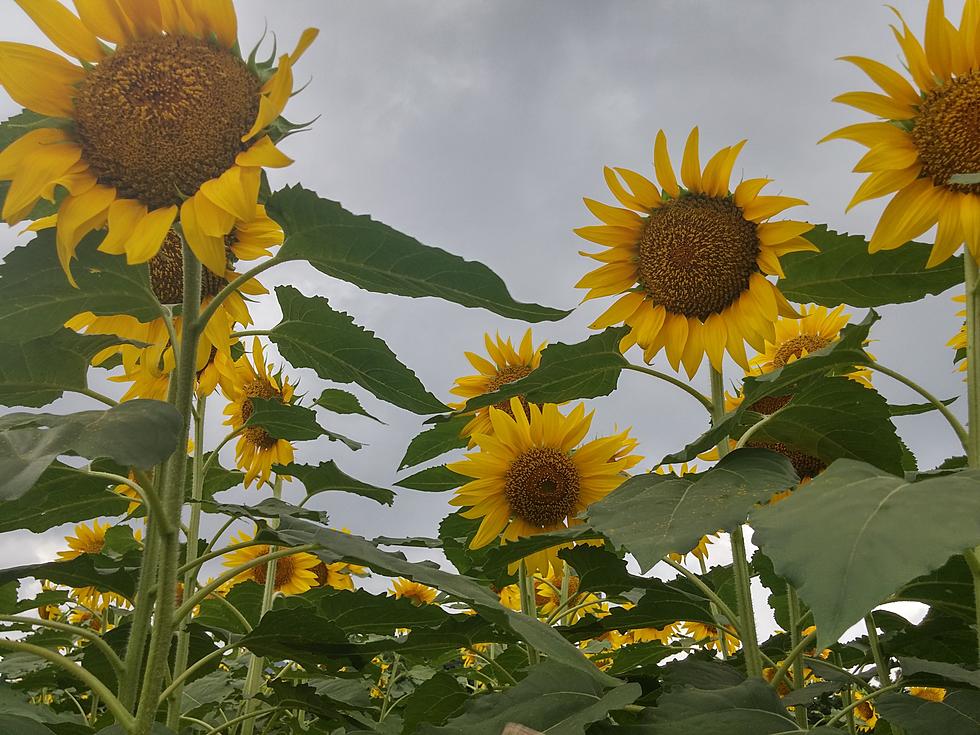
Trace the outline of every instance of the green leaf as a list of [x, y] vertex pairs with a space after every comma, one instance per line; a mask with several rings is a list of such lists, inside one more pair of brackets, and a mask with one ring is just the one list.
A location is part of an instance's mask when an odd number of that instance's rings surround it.
[[294, 185], [273, 193], [266, 205], [270, 216], [282, 225], [287, 237], [278, 256], [285, 260], [306, 260], [323, 273], [349, 282], [369, 291], [413, 297], [433, 296], [469, 307], [483, 308], [509, 318], [532, 322], [563, 319], [570, 312], [513, 300], [499, 277], [483, 264], [466, 260], [440, 249], [424, 245], [417, 240], [365, 215], [353, 215], [336, 202], [319, 197], [313, 192]]
[[610, 394], [616, 389], [621, 371], [629, 364], [619, 349], [619, 341], [629, 331], [629, 327], [614, 327], [591, 336], [582, 342], [571, 344], [556, 343], [548, 346], [542, 353], [539, 367], [522, 379], [505, 385], [496, 391], [469, 399], [464, 410], [470, 411], [474, 409], [497, 404], [512, 397], [522, 395], [530, 402], [541, 404], [548, 403], [559, 403], [584, 398], [592, 398]]
[[[980, 495], [976, 491], [980, 471], [968, 471], [911, 484], [865, 463], [839, 459], [827, 470], [778, 504], [758, 509], [749, 521], [755, 530], [754, 541], [772, 559], [776, 572], [792, 583], [812, 610], [818, 633], [817, 648], [824, 648], [834, 644], [843, 632], [904, 583], [941, 566], [951, 555], [980, 543]], [[883, 556], [889, 560], [887, 564], [879, 563]]]
[[749, 510], [757, 503], [767, 499], [776, 492], [792, 487], [798, 480], [789, 460], [768, 450], [742, 449], [727, 455], [713, 468], [696, 476], [679, 478], [654, 474], [640, 475], [629, 479], [613, 493], [589, 507], [587, 517], [589, 526], [605, 535], [617, 546], [625, 547], [637, 560], [644, 572], [655, 565], [669, 552], [686, 553], [696, 546], [702, 536], [722, 529], [728, 530], [744, 522]]
[[57, 456], [71, 452], [90, 459], [107, 457], [122, 465], [146, 468], [156, 465], [171, 455], [177, 446], [182, 422], [178, 413], [171, 405], [160, 401], [140, 399], [126, 402], [105, 411], [89, 411], [66, 415], [16, 413], [0, 417], [0, 482], [0, 498], [15, 499], [27, 492]]
[[262, 427], [273, 438], [291, 441], [304, 441], [315, 440], [324, 434], [324, 430], [318, 423], [315, 411], [297, 404], [289, 404], [273, 398], [269, 399], [257, 397], [250, 399], [253, 411], [245, 425]]
[[[932, 403], [926, 402], [927, 403], [905, 404], [889, 404], [889, 410], [892, 416], [904, 416], [917, 415], [937, 410], [936, 406]], [[958, 396], [956, 396], [940, 401], [944, 406], [948, 406], [957, 400]]]
[[349, 315], [332, 309], [326, 298], [305, 296], [291, 286], [278, 286], [276, 292], [284, 318], [269, 334], [282, 356], [294, 366], [312, 368], [320, 378], [342, 383], [356, 383], [380, 399], [419, 414], [441, 413], [448, 408], [427, 391], [413, 372], [399, 361], [384, 342], [369, 331], [355, 324]]
[[282, 516], [289, 516], [322, 523], [328, 523], [327, 512], [299, 507], [274, 497], [264, 499], [256, 503], [245, 505], [204, 501], [201, 504], [204, 511], [209, 513], [225, 515], [237, 518], [248, 518], [256, 522], [268, 519], [277, 519]]
[[9, 733], [19, 735], [56, 735], [53, 731], [44, 725], [34, 720], [14, 715], [4, 714], [0, 714], [0, 732]]
[[[20, 717], [36, 722], [49, 724], [62, 723], [81, 723], [80, 717], [74, 712], [57, 712], [47, 705], [30, 701], [24, 693], [15, 690], [3, 684], [0, 688], [0, 710], [5, 716]], [[8, 730], [0, 729], [6, 735], [19, 735], [20, 730]]]
[[81, 587], [92, 586], [103, 592], [113, 592], [131, 600], [135, 592], [135, 585], [140, 563], [140, 554], [134, 553], [117, 560], [101, 554], [83, 554], [72, 560], [38, 563], [0, 570], [0, 585], [14, 579], [30, 577], [76, 588]]
[[370, 541], [374, 544], [380, 546], [386, 545], [391, 546], [399, 546], [415, 548], [429, 548], [431, 549], [442, 548], [443, 543], [440, 539], [436, 539], [424, 537], [398, 537], [378, 536]]
[[392, 505], [394, 498], [394, 493], [390, 490], [368, 484], [351, 477], [340, 470], [334, 461], [330, 460], [316, 466], [293, 464], [277, 467], [277, 472], [296, 478], [305, 486], [308, 497], [322, 492], [333, 491], [347, 492], [369, 498], [381, 504]]
[[[959, 665], [975, 666], [978, 655], [977, 633], [970, 622], [958, 617], [949, 616], [931, 609], [922, 621], [890, 636], [883, 644], [888, 654], [900, 657], [908, 656]], [[877, 619], [883, 611], [879, 611], [875, 614]]]
[[54, 461], [42, 474], [29, 490], [16, 499], [0, 501], [0, 533], [23, 529], [39, 533], [65, 523], [82, 521], [98, 517], [108, 517], [125, 514], [130, 500], [111, 491], [106, 480], [86, 475], [69, 466]]
[[363, 565], [388, 576], [401, 576], [436, 588], [467, 603], [488, 621], [504, 630], [511, 631], [555, 661], [585, 672], [602, 683], [611, 683], [615, 681], [598, 670], [576, 649], [563, 640], [557, 632], [535, 620], [504, 607], [495, 594], [471, 579], [445, 572], [433, 564], [408, 562], [401, 554], [382, 551], [365, 539], [330, 529], [319, 528], [308, 523], [286, 518], [274, 533], [286, 544], [318, 543], [325, 550], [314, 552], [326, 563], [344, 561]]
[[[225, 599], [240, 612], [252, 627], [258, 624], [261, 612], [263, 593], [263, 587], [250, 579], [233, 586], [225, 595]], [[241, 634], [246, 632], [238, 617], [228, 610], [228, 606], [213, 599], [205, 599], [201, 604], [199, 614], [195, 615], [194, 622], [203, 627], [220, 631]]]
[[98, 252], [96, 248], [102, 237], [101, 233], [93, 233], [82, 240], [77, 249], [78, 260], [72, 262], [72, 272], [78, 284], [76, 289], [69, 283], [57, 257], [55, 245], [55, 229], [43, 230], [31, 243], [10, 251], [0, 268], [0, 292], [4, 293], [0, 305], [0, 332], [6, 342], [27, 342], [59, 332], [67, 320], [80, 313], [90, 311], [98, 315], [129, 314], [147, 323], [159, 316], [158, 306], [150, 288], [147, 265], [129, 266], [124, 258]]
[[42, 407], [61, 397], [66, 392], [80, 392], [87, 388], [87, 376], [91, 359], [100, 351], [122, 341], [118, 337], [107, 335], [82, 335], [67, 329], [62, 329], [49, 336], [23, 343], [0, 343], [0, 405]]
[[[713, 659], [705, 660], [693, 655], [670, 663], [664, 667], [661, 676], [665, 688], [670, 689], [692, 687], [698, 690], [724, 690], [739, 686], [746, 681], [746, 677], [742, 672], [730, 665]], [[700, 711], [696, 705], [694, 711]]]
[[886, 253], [868, 254], [868, 242], [862, 236], [836, 232], [821, 224], [804, 236], [820, 248], [820, 252], [791, 253], [780, 259], [786, 276], [779, 280], [780, 289], [788, 299], [801, 303], [812, 302], [833, 308], [842, 303], [861, 308], [918, 301], [926, 296], [939, 294], [963, 282], [962, 256], [955, 256], [932, 268], [925, 268], [932, 245], [911, 242]]
[[903, 728], [907, 735], [935, 735], [939, 733], [946, 735], [976, 735], [980, 730], [980, 692], [962, 690], [949, 693], [942, 702], [928, 701], [905, 694], [893, 693], [885, 694], [877, 700], [877, 707], [881, 716], [890, 722]]
[[370, 418], [380, 423], [385, 423], [370, 414], [361, 406], [360, 402], [356, 396], [346, 391], [338, 389], [325, 389], [315, 403], [319, 406], [335, 413], [347, 415], [352, 414], [356, 414]]
[[421, 723], [441, 724], [461, 710], [469, 697], [468, 693], [457, 681], [455, 677], [441, 671], [423, 683], [410, 695], [405, 699], [403, 735], [410, 735], [416, 732]]
[[604, 692], [594, 679], [579, 670], [548, 660], [532, 668], [526, 678], [502, 692], [471, 698], [460, 716], [454, 717], [443, 727], [428, 727], [421, 730], [422, 735], [499, 735], [508, 723], [520, 724], [549, 735], [584, 735], [587, 726], [606, 718], [610, 711], [622, 708], [636, 700], [642, 694], [638, 684], [626, 684]]
[[451, 471], [445, 465], [441, 465], [423, 470], [414, 474], [395, 483], [396, 486], [420, 491], [433, 492], [442, 492], [456, 489], [471, 479]]
[[459, 434], [470, 420], [468, 416], [458, 415], [445, 420], [435, 423], [433, 427], [422, 432], [412, 439], [399, 465], [399, 470], [414, 466], [439, 456], [451, 450], [467, 446], [467, 439]]
[[[504, 583], [507, 577], [516, 572], [517, 562], [531, 554], [558, 546], [563, 546], [579, 540], [596, 539], [602, 540], [597, 532], [588, 526], [577, 525], [572, 527], [549, 532], [539, 533], [504, 544], [490, 546], [482, 566], [483, 571], [494, 576], [498, 583]], [[516, 568], [510, 573], [508, 569], [512, 564]]]
[[920, 602], [944, 613], [961, 617], [972, 623], [976, 618], [976, 614], [973, 587], [973, 578], [966, 561], [962, 555], [955, 555], [939, 569], [917, 578], [905, 585], [894, 595], [892, 599]]
[[929, 661], [909, 656], [899, 658], [903, 676], [907, 677], [921, 673], [935, 675], [949, 681], [966, 683], [980, 690], [980, 671], [969, 671], [959, 666], [941, 662]]

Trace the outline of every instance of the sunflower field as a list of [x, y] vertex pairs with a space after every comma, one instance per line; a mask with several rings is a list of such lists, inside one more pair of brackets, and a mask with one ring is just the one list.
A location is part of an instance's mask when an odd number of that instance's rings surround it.
[[[0, 569], [0, 735], [535, 735], [980, 734], [980, 0], [965, 0], [955, 18], [941, 0], [923, 1], [921, 17], [892, 16], [896, 62], [844, 55], [875, 91], [844, 92], [834, 100], [857, 110], [858, 122], [825, 133], [824, 145], [863, 145], [851, 207], [880, 198], [886, 206], [868, 238], [807, 220], [806, 202], [739, 162], [745, 139], [715, 151], [702, 145], [698, 126], [679, 141], [653, 129], [648, 170], [608, 166], [601, 173], [608, 196], [588, 199], [574, 230], [583, 248], [579, 281], [567, 284], [569, 299], [602, 304], [588, 334], [551, 344], [540, 333], [571, 312], [516, 299], [491, 268], [434, 246], [297, 184], [275, 188], [269, 173], [299, 163], [317, 121], [296, 123], [288, 108], [309, 75], [315, 27], [289, 38], [241, 38], [233, 0], [2, 0], [3, 16], [30, 20], [40, 45], [0, 40], [0, 88], [21, 112], [0, 124], [0, 218], [25, 238], [0, 265], [0, 533], [48, 534], [62, 545], [44, 561]], [[408, 312], [425, 296], [509, 321], [511, 330], [474, 339], [469, 372], [438, 398], [374, 331], [335, 305], [340, 287], [399, 297]], [[874, 356], [879, 310], [950, 292], [963, 327], [945, 336], [963, 394], [945, 399]], [[386, 484], [360, 481], [340, 468], [351, 451], [373, 449], [325, 427], [340, 415], [368, 419], [378, 403], [413, 417], [414, 435], [387, 434], [403, 457]], [[395, 508], [404, 493], [438, 494], [451, 508], [432, 535], [373, 536], [369, 517], [359, 529], [332, 523], [330, 502], [339, 492]], [[671, 446], [641, 446], [634, 427], [674, 419], [647, 413], [596, 420], [625, 373], [681, 400], [705, 431], [673, 431]], [[949, 460], [922, 468], [894, 424], [895, 417], [935, 418]], [[267, 288], [262, 274], [284, 263], [303, 264], [314, 277]], [[916, 402], [898, 404], [878, 392], [888, 384], [916, 394]], [[269, 303], [283, 316], [266, 329], [256, 314]], [[86, 410], [60, 411], [67, 395]]]

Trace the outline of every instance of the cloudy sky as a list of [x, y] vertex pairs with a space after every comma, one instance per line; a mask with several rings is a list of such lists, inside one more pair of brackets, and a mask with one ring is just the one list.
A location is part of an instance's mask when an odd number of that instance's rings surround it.
[[[834, 58], [859, 53], [894, 64], [898, 51], [888, 26], [894, 17], [879, 0], [608, 1], [564, 0], [376, 0], [356, 3], [331, 0], [239, 1], [241, 46], [249, 49], [267, 27], [289, 48], [305, 26], [318, 26], [322, 34], [297, 67], [297, 80], [310, 82], [285, 111], [294, 122], [318, 118], [311, 132], [291, 138], [284, 147], [297, 163], [272, 175], [274, 187], [299, 182], [359, 213], [369, 214], [423, 241], [487, 264], [503, 277], [517, 299], [566, 308], [576, 307], [581, 294], [572, 287], [591, 263], [577, 254], [584, 244], [571, 229], [593, 221], [581, 202], [583, 195], [609, 201], [601, 170], [607, 163], [650, 172], [653, 139], [664, 128], [676, 163], [690, 127], [700, 125], [703, 160], [720, 147], [748, 138], [734, 177], [771, 176], [773, 188], [811, 203], [792, 215], [855, 233], [870, 233], [882, 205], [871, 202], [846, 215], [843, 208], [861, 179], [850, 172], [860, 149], [846, 142], [815, 145], [828, 132], [860, 118], [857, 112], [829, 101], [844, 91], [871, 88], [858, 71]], [[305, 293], [322, 295], [382, 337], [435, 395], [447, 400], [454, 377], [471, 372], [462, 352], [481, 350], [485, 330], [519, 338], [523, 324], [432, 299], [414, 300], [371, 294], [293, 263], [263, 275], [265, 284], [291, 283]], [[959, 328], [949, 293], [914, 305], [884, 309], [872, 350], [885, 365], [897, 366], [944, 398], [964, 390], [944, 343]], [[638, 374], [628, 374], [611, 397], [595, 401], [594, 433], [632, 425], [650, 462], [699, 435], [708, 421], [698, 405], [681, 392]], [[385, 422], [324, 416], [324, 423], [369, 445], [356, 454], [325, 441], [299, 446], [299, 458], [310, 463], [333, 457], [346, 472], [366, 481], [391, 487], [404, 449], [420, 427], [420, 418], [384, 404], [356, 388], [368, 410]], [[312, 505], [329, 510], [334, 524], [364, 535], [431, 535], [448, 509], [445, 496], [405, 490], [391, 509], [341, 494], [321, 494]], [[926, 468], [953, 454], [953, 436], [942, 420], [928, 415], [901, 420], [900, 431]], [[38, 537], [25, 532], [0, 536], [7, 565], [50, 558], [62, 544], [63, 528]], [[534, 327], [536, 340], [581, 341], [601, 305], [590, 303], [563, 321]], [[2, 0], [4, 39], [42, 44], [42, 37], [10, 0]], [[896, 0], [917, 33], [922, 29], [925, 1]], [[252, 308], [259, 326], [273, 326], [280, 316], [274, 298]], [[912, 402], [915, 397], [881, 377], [879, 387], [891, 400]], [[311, 398], [324, 386], [310, 371], [293, 371]], [[11, 230], [1, 230], [0, 255], [28, 240]], [[76, 398], [59, 401], [54, 411], [94, 407]], [[0, 94], [0, 117], [16, 113], [18, 107]], [[227, 494], [228, 499], [259, 498], [254, 490]], [[223, 434], [216, 422], [209, 431], [214, 442]], [[705, 372], [695, 381], [707, 390]]]

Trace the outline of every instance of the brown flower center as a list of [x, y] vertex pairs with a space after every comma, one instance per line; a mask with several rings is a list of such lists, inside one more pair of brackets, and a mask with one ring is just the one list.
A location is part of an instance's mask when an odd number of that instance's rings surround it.
[[[534, 370], [530, 366], [522, 365], [507, 366], [501, 370], [493, 377], [488, 382], [487, 393], [495, 392], [505, 385], [519, 380], [530, 374]], [[510, 398], [493, 404], [494, 408], [505, 411], [513, 417], [513, 413], [510, 406]], [[517, 398], [521, 401], [526, 414], [528, 409], [528, 403], [523, 395], [518, 395]]]
[[179, 204], [182, 197], [194, 194], [202, 183], [220, 175], [233, 165], [236, 155], [243, 150], [242, 136], [251, 128], [258, 110], [260, 83], [243, 62], [226, 50], [187, 36], [172, 35], [136, 40], [124, 46], [86, 74], [75, 99], [76, 132], [86, 160], [102, 184], [116, 188], [120, 197], [137, 199], [152, 208]]
[[[246, 397], [241, 406], [241, 415], [243, 423], [247, 422], [253, 413], [254, 409], [251, 399], [255, 398], [283, 400], [282, 393], [266, 380], [258, 379], [246, 383], [243, 389]], [[242, 435], [252, 444], [260, 449], [268, 449], [276, 445], [277, 439], [269, 434], [266, 430], [258, 426], [248, 426]]]
[[[826, 468], [826, 464], [820, 459], [780, 442], [757, 442], [749, 441], [745, 446], [766, 449], [782, 454], [788, 458], [801, 480], [813, 478]], [[770, 396], [763, 398], [749, 406], [748, 410], [766, 415], [770, 415], [787, 405], [792, 398], [792, 394], [779, 396]]]
[[557, 525], [572, 512], [579, 495], [580, 477], [574, 464], [568, 456], [554, 448], [532, 448], [517, 457], [506, 474], [505, 495], [512, 513], [529, 524], [539, 527], [551, 527]]
[[[161, 304], [179, 304], [183, 302], [183, 271], [182, 248], [180, 236], [173, 230], [169, 230], [158, 253], [149, 262], [149, 271], [151, 288]], [[227, 284], [227, 280], [216, 275], [206, 268], [202, 268], [201, 289], [201, 299], [214, 297]]]
[[[297, 568], [293, 557], [289, 556], [277, 558], [275, 571], [274, 588], [279, 591], [285, 584], [292, 580]], [[263, 585], [266, 581], [269, 563], [252, 567], [252, 578], [258, 583]], [[269, 552], [269, 546], [261, 546], [256, 549], [262, 549], [260, 556]]]
[[793, 358], [801, 358], [804, 354], [808, 354], [823, 348], [830, 344], [831, 340], [821, 336], [804, 334], [788, 340], [779, 346], [773, 358], [773, 363], [777, 369], [784, 366]]
[[751, 275], [758, 271], [757, 259], [760, 249], [756, 224], [745, 219], [741, 210], [729, 198], [715, 198], [698, 195], [688, 195], [671, 201], [652, 211], [639, 241], [639, 283], [655, 304], [663, 305], [669, 312], [705, 320], [712, 314], [721, 312], [734, 302], [747, 290]]
[[911, 133], [923, 165], [921, 174], [931, 178], [936, 186], [945, 186], [957, 192], [980, 194], [980, 184], [948, 184], [950, 177], [955, 174], [980, 172], [980, 72], [975, 71], [967, 75], [948, 81], [941, 87], [929, 93], [921, 104]]

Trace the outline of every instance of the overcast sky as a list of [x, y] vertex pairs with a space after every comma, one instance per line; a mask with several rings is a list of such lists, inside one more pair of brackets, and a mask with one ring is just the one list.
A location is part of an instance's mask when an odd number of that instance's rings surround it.
[[[771, 176], [772, 189], [810, 201], [791, 216], [869, 235], [882, 205], [869, 202], [846, 216], [843, 209], [861, 179], [850, 171], [863, 149], [842, 141], [816, 146], [821, 136], [862, 116], [829, 100], [840, 92], [872, 88], [859, 71], [834, 58], [857, 53], [895, 64], [898, 50], [888, 26], [894, 17], [879, 0], [610, 1], [562, 0], [394, 0], [363, 2], [310, 0], [238, 1], [241, 46], [248, 51], [267, 25], [289, 49], [305, 26], [318, 26], [322, 34], [296, 69], [297, 83], [310, 82], [285, 111], [293, 122], [319, 118], [311, 131], [283, 144], [295, 165], [272, 173], [273, 187], [299, 182], [357, 213], [367, 213], [423, 241], [485, 263], [502, 276], [517, 299], [571, 309], [582, 296], [572, 286], [593, 263], [576, 254], [585, 244], [571, 229], [594, 221], [581, 202], [582, 195], [611, 201], [602, 178], [603, 164], [623, 166], [651, 175], [652, 140], [663, 127], [676, 163], [691, 125], [700, 125], [703, 161], [720, 147], [748, 138], [734, 177]], [[290, 283], [308, 295], [320, 294], [380, 335], [435, 395], [447, 401], [454, 377], [472, 372], [462, 352], [481, 351], [484, 330], [520, 338], [524, 324], [432, 299], [414, 300], [368, 293], [292, 263], [263, 274], [265, 284]], [[872, 350], [883, 363], [899, 368], [945, 398], [965, 391], [945, 343], [959, 327], [949, 293], [917, 304], [883, 309]], [[596, 435], [631, 424], [649, 463], [682, 446], [706, 428], [708, 418], [687, 395], [639, 374], [625, 374], [615, 395], [594, 401]], [[298, 445], [298, 460], [313, 463], [332, 458], [348, 473], [377, 485], [392, 486], [403, 451], [420, 426], [420, 419], [352, 388], [384, 426], [364, 418], [322, 417], [325, 424], [369, 445], [357, 453], [324, 441]], [[333, 523], [363, 535], [432, 535], [448, 509], [446, 496], [404, 490], [392, 509], [342, 494], [322, 494], [310, 505], [330, 510]], [[930, 415], [900, 420], [900, 431], [926, 469], [954, 453], [954, 436], [940, 419]], [[52, 558], [66, 531], [58, 528], [40, 537], [26, 532], [0, 535], [6, 565]], [[562, 322], [535, 326], [535, 339], [572, 342], [588, 337], [587, 325], [604, 306], [593, 301]], [[10, 0], [1, 0], [4, 39], [43, 44], [43, 37]], [[914, 30], [921, 35], [925, 2], [896, 0]], [[274, 326], [280, 315], [274, 297], [251, 309], [260, 326]], [[324, 386], [309, 370], [292, 371], [312, 400]], [[879, 389], [892, 400], [913, 402], [915, 397], [877, 375]], [[0, 255], [28, 241], [11, 230], [0, 230]], [[96, 407], [74, 397], [53, 405], [58, 412]], [[19, 108], [0, 94], [0, 117], [16, 113]], [[225, 494], [227, 499], [259, 498], [254, 490]], [[215, 442], [223, 433], [215, 423], [210, 433]], [[300, 497], [296, 482], [286, 497]], [[707, 390], [704, 370], [696, 381]], [[654, 366], [669, 369], [661, 356]]]

